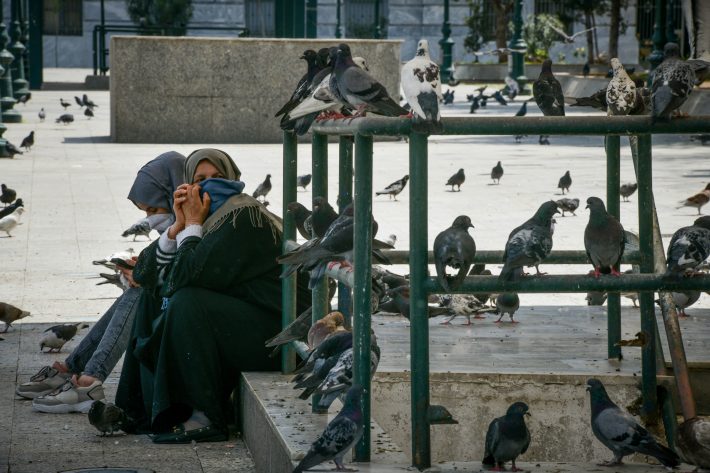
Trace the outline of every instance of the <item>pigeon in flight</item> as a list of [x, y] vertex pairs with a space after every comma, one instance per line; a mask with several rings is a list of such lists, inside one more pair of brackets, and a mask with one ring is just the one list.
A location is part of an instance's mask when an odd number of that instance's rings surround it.
[[629, 115], [636, 106], [637, 95], [635, 83], [628, 75], [620, 61], [616, 58], [612, 58], [610, 62], [613, 72], [613, 79], [608, 83], [606, 94], [607, 112], [608, 116]]
[[572, 199], [566, 198], [555, 201], [558, 207], [562, 212], [562, 217], [565, 217], [565, 212], [569, 212], [576, 216], [575, 210], [579, 207], [580, 200], [576, 198]]
[[0, 231], [6, 232], [9, 237], [13, 236], [9, 233], [18, 225], [21, 215], [25, 211], [24, 207], [17, 207], [14, 212], [0, 219]]
[[150, 224], [147, 218], [143, 218], [137, 222], [132, 225], [122, 233], [121, 237], [127, 237], [133, 235], [133, 240], [134, 242], [137, 236], [146, 236], [150, 241], [151, 239], [149, 235], [151, 230]]
[[[593, 31], [596, 27], [589, 28], [578, 32], [570, 36], [567, 33], [551, 24], [547, 24], [550, 28], [562, 36], [564, 43], [571, 44], [575, 42], [576, 38], [588, 32]], [[587, 66], [588, 68], [588, 63]]]
[[376, 195], [389, 195], [390, 199], [394, 198], [394, 200], [397, 200], [396, 196], [403, 191], [406, 186], [409, 179], [409, 175], [405, 175], [402, 179], [397, 180], [386, 187], [382, 190], [376, 192]]
[[670, 119], [672, 113], [678, 109], [687, 99], [694, 86], [696, 78], [692, 66], [681, 60], [679, 46], [675, 43], [667, 43], [664, 48], [664, 61], [655, 69], [651, 85], [652, 95], [652, 116], [654, 120], [665, 120]]
[[10, 188], [5, 185], [7, 184], [1, 184], [0, 187], [1, 192], [0, 195], [0, 202], [6, 205], [10, 204], [15, 200], [17, 195], [15, 190]]
[[413, 121], [413, 129], [423, 133], [434, 134], [442, 131], [441, 117], [439, 107], [439, 102], [442, 98], [441, 83], [438, 64], [430, 59], [427, 39], [421, 39], [418, 44], [416, 55], [401, 68], [401, 84], [406, 101], [412, 107]]
[[452, 193], [454, 190], [454, 186], [457, 186], [457, 191], [460, 191], [460, 186], [465, 182], [465, 176], [463, 168], [461, 168], [455, 174], [450, 177], [445, 185], [450, 185]]
[[53, 326], [44, 331], [45, 334], [40, 341], [40, 349], [42, 352], [45, 347], [50, 348], [49, 352], [60, 352], [62, 347], [74, 337], [80, 329], [86, 328], [90, 325], [83, 323], [78, 323], [74, 324], [62, 324]]
[[615, 276], [620, 276], [618, 269], [624, 250], [626, 241], [625, 232], [620, 222], [612, 215], [607, 212], [603, 201], [596, 197], [588, 197], [587, 206], [590, 210], [590, 217], [584, 233], [584, 244], [587, 255], [594, 268], [594, 276], [598, 279], [601, 274], [611, 274]]
[[88, 419], [91, 425], [95, 427], [101, 434], [101, 436], [112, 435], [117, 431], [122, 430], [131, 423], [131, 419], [126, 415], [122, 409], [110, 403], [98, 400], [93, 402], [88, 412]]
[[491, 178], [494, 182], [495, 184], [499, 184], [502, 177], [504, 173], [504, 171], [500, 161], [498, 161], [496, 166], [492, 168], [491, 174]]
[[308, 185], [311, 183], [312, 179], [312, 175], [310, 174], [307, 174], [303, 175], [297, 176], [297, 187], [302, 187], [305, 191]]
[[701, 208], [705, 205], [710, 201], [710, 183], [706, 185], [704, 190], [688, 198], [683, 201], [680, 201], [681, 205], [676, 208], [679, 209], [686, 206], [689, 207], [695, 207], [698, 211], [698, 215], [701, 215]]
[[564, 116], [564, 98], [561, 86], [559, 82], [554, 76], [552, 72], [552, 60], [546, 59], [543, 63], [541, 72], [538, 78], [533, 84], [533, 96], [538, 106], [545, 116]]
[[74, 121], [74, 117], [71, 113], [62, 114], [62, 115], [56, 119], [56, 123], [62, 123], [66, 125], [70, 124]]
[[572, 180], [570, 175], [570, 171], [569, 170], [559, 179], [558, 184], [558, 188], [561, 189], [563, 196], [565, 193], [565, 189], [569, 194], [569, 188], [572, 184]]
[[666, 467], [673, 468], [679, 465], [679, 458], [673, 451], [662, 445], [628, 413], [620, 409], [609, 397], [602, 383], [598, 379], [592, 378], [587, 381], [587, 389], [590, 393], [591, 417], [591, 425], [593, 433], [599, 441], [612, 451], [614, 456], [612, 460], [601, 464], [603, 466], [621, 465], [623, 457], [635, 453], [652, 456], [661, 462]]
[[638, 185], [637, 183], [628, 183], [620, 186], [620, 194], [625, 202], [629, 202], [628, 198], [633, 194], [634, 194], [637, 189]]
[[21, 148], [25, 148], [26, 151], [30, 151], [32, 146], [34, 145], [34, 131], [31, 131], [30, 134], [23, 139], [20, 146]]
[[252, 196], [257, 200], [260, 196], [264, 200], [272, 188], [271, 178], [271, 174], [267, 174], [265, 180], [257, 186], [256, 190], [253, 192]]
[[512, 472], [520, 471], [515, 464], [516, 458], [527, 451], [530, 443], [530, 433], [525, 423], [524, 417], [529, 414], [527, 405], [522, 402], [514, 402], [507, 410], [506, 415], [495, 419], [490, 423], [486, 434], [484, 458], [482, 462], [483, 466], [492, 467], [498, 470], [504, 470], [504, 462], [512, 461]]
[[4, 329], [1, 333], [6, 333], [10, 327], [12, 323], [23, 318], [30, 316], [30, 312], [22, 310], [10, 304], [4, 302], [0, 302], [0, 319], [5, 325]]
[[62, 98], [60, 98], [60, 104], [63, 108], [65, 110], [72, 105], [70, 104], [72, 103], [64, 101], [64, 99]]
[[710, 215], [697, 218], [692, 225], [680, 228], [673, 235], [670, 241], [667, 252], [667, 268], [665, 276], [678, 276], [693, 270], [703, 263], [710, 255]]
[[[470, 218], [464, 214], [456, 217], [451, 226], [437, 235], [434, 242], [433, 249], [437, 278], [444, 291], [448, 292], [459, 287], [471, 268], [476, 252], [475, 241], [468, 232], [468, 228], [473, 228]], [[446, 273], [447, 266], [459, 270], [455, 277], [449, 277]]]

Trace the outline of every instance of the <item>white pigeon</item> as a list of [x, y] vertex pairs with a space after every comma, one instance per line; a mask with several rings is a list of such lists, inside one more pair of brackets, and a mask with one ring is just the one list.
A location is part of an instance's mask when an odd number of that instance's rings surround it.
[[616, 57], [610, 60], [613, 73], [613, 77], [607, 87], [606, 97], [608, 108], [607, 112], [609, 116], [616, 115], [627, 115], [635, 108], [636, 104], [637, 96], [635, 83], [628, 75], [620, 61]]
[[23, 207], [18, 207], [13, 213], [4, 217], [0, 221], [0, 231], [3, 231], [7, 233], [8, 237], [12, 237], [10, 231], [14, 229], [19, 223], [20, 217], [25, 210]]
[[416, 56], [403, 66], [401, 73], [401, 85], [406, 99], [411, 107], [414, 119], [413, 126], [414, 130], [432, 134], [442, 130], [439, 102], [442, 98], [439, 66], [430, 59], [427, 40], [423, 39], [418, 43]]
[[117, 263], [113, 260], [120, 260], [127, 261], [131, 260], [135, 253], [135, 251], [133, 248], [129, 248], [124, 251], [120, 251], [112, 254], [102, 259], [92, 261], [93, 265], [100, 265], [104, 266], [109, 269], [117, 270]]

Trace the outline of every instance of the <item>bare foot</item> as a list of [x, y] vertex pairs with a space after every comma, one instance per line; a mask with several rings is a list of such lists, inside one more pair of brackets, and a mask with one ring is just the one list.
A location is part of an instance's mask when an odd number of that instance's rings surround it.
[[67, 373], [70, 371], [64, 362], [56, 361], [52, 364], [52, 368], [56, 370], [61, 373]]
[[92, 385], [97, 379], [91, 376], [85, 375], [81, 375], [77, 377], [75, 374], [72, 378], [73, 383], [78, 386], [83, 387], [87, 387]]

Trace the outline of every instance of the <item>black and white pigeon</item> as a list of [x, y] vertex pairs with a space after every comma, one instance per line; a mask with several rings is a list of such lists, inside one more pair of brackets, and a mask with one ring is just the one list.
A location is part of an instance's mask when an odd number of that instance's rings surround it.
[[40, 120], [40, 122], [44, 122], [44, 121], [46, 117], [46, 113], [44, 109], [42, 107], [38, 113], [38, 117]]
[[514, 315], [520, 307], [520, 302], [519, 295], [514, 292], [506, 292], [498, 295], [495, 299], [496, 312], [500, 316], [494, 323], [500, 323], [505, 313], [509, 315], [511, 323], [519, 323], [514, 320]]
[[629, 76], [620, 61], [616, 58], [612, 58], [610, 62], [613, 72], [613, 77], [607, 87], [606, 95], [607, 109], [608, 116], [618, 116], [629, 115], [636, 106], [637, 95], [635, 83]]
[[73, 114], [67, 113], [63, 114], [56, 119], [56, 123], [62, 123], [66, 125], [70, 124], [74, 121], [74, 117]]
[[133, 240], [134, 242], [137, 236], [144, 236], [151, 240], [150, 235], [151, 229], [149, 221], [146, 217], [138, 221], [132, 225], [122, 233], [121, 237], [127, 237], [133, 235]]
[[666, 276], [679, 276], [692, 271], [704, 262], [710, 255], [710, 216], [705, 216], [697, 218], [691, 226], [682, 227], [673, 234], [668, 247], [667, 256], [667, 265]]
[[613, 460], [599, 464], [605, 466], [621, 465], [623, 457], [635, 453], [652, 456], [669, 468], [674, 468], [680, 464], [678, 455], [666, 447], [658, 443], [655, 438], [628, 413], [620, 409], [609, 397], [602, 382], [592, 377], [587, 382], [587, 389], [590, 393], [591, 417], [591, 425], [593, 433], [599, 441], [613, 452]]
[[21, 198], [20, 199], [16, 199], [13, 203], [5, 207], [0, 209], [0, 219], [1, 219], [15, 212], [19, 207], [23, 207], [24, 206], [23, 201]]
[[10, 327], [12, 323], [23, 318], [30, 316], [30, 312], [21, 309], [8, 303], [0, 302], [0, 320], [5, 324], [5, 328], [1, 333], [6, 333]]
[[308, 185], [311, 183], [312, 179], [312, 175], [310, 174], [307, 174], [303, 175], [297, 176], [297, 187], [302, 187], [305, 191]]
[[450, 177], [445, 185], [451, 186], [451, 191], [454, 192], [454, 186], [456, 186], [458, 191], [460, 191], [460, 187], [464, 182], [466, 177], [463, 168], [460, 168], [455, 174]]
[[376, 192], [376, 195], [389, 195], [390, 199], [394, 198], [394, 200], [397, 200], [396, 196], [403, 191], [406, 186], [409, 179], [409, 175], [405, 175], [402, 179], [397, 180], [381, 190]]
[[265, 180], [257, 186], [256, 190], [253, 192], [252, 196], [257, 200], [260, 196], [264, 200], [272, 188], [271, 178], [271, 174], [267, 174]]
[[91, 109], [99, 107], [93, 102], [93, 101], [88, 98], [87, 94], [83, 94], [82, 99], [84, 107], [85, 106]]
[[558, 183], [558, 187], [562, 192], [563, 196], [565, 193], [565, 189], [569, 194], [569, 189], [572, 183], [571, 175], [569, 170], [559, 179]]
[[376, 80], [366, 71], [356, 65], [351, 55], [350, 47], [345, 44], [341, 44], [338, 49], [335, 65], [331, 77], [330, 87], [338, 99], [356, 109], [356, 115], [360, 116], [369, 111], [380, 115], [396, 117], [409, 114], [408, 112], [392, 99], [383, 85]]
[[5, 148], [6, 152], [11, 156], [9, 157], [13, 157], [18, 154], [22, 156], [23, 153], [20, 149], [10, 142], [6, 140]]
[[45, 347], [50, 348], [49, 352], [60, 352], [62, 347], [74, 337], [80, 329], [86, 328], [90, 325], [83, 323], [78, 323], [74, 324], [62, 324], [51, 327], [44, 331], [45, 334], [40, 341], [40, 349], [42, 352]]
[[297, 84], [295, 89], [288, 101], [278, 110], [274, 116], [286, 115], [298, 105], [303, 100], [308, 96], [308, 89], [313, 78], [317, 74], [321, 68], [317, 62], [318, 54], [315, 50], [308, 49], [298, 58], [305, 60], [307, 67], [306, 73], [302, 76]]
[[327, 461], [334, 460], [337, 470], [346, 471], [344, 461], [345, 454], [361, 439], [363, 432], [363, 423], [362, 402], [363, 388], [355, 384], [348, 392], [345, 398], [343, 407], [340, 412], [327, 426], [321, 435], [311, 446], [307, 454], [299, 463], [292, 473], [300, 473]]
[[74, 96], [75, 101], [80, 108], [82, 108], [84, 107], [84, 103], [83, 103], [82, 99], [77, 96]]
[[311, 218], [311, 225], [314, 237], [323, 237], [332, 223], [338, 218], [338, 214], [325, 198], [320, 196], [318, 196], [313, 199], [313, 212]]
[[627, 183], [620, 186], [620, 190], [619, 192], [623, 199], [623, 201], [628, 202], [628, 198], [636, 191], [638, 187], [638, 183]]
[[87, 107], [84, 111], [84, 115], [88, 118], [86, 119], [90, 119], [94, 117], [94, 113], [93, 113], [92, 109]]
[[32, 146], [34, 145], [34, 131], [31, 131], [30, 134], [23, 139], [20, 146], [21, 148], [25, 148], [25, 151], [30, 151]]
[[72, 103], [64, 101], [64, 99], [62, 98], [60, 98], [60, 104], [63, 108], [65, 110], [72, 105], [70, 104]]
[[353, 344], [353, 337], [352, 332], [346, 331], [341, 331], [334, 333], [322, 341], [319, 345], [309, 352], [307, 356], [294, 372], [294, 376], [291, 381], [294, 385], [294, 389], [305, 389], [298, 397], [302, 399], [307, 399], [311, 396], [326, 377], [328, 373], [336, 364], [341, 355], [347, 350], [352, 348]]
[[[353, 383], [353, 376], [354, 354], [353, 349], [351, 348], [341, 354], [337, 362], [334, 367], [330, 369], [325, 378], [315, 391], [315, 394], [322, 396], [317, 407], [324, 409], [329, 408], [333, 401], [348, 391]], [[381, 352], [374, 335], [371, 335], [370, 364], [370, 376], [373, 377], [376, 372], [379, 363]]]
[[678, 109], [687, 99], [695, 84], [695, 75], [691, 65], [680, 59], [680, 50], [677, 43], [667, 43], [664, 48], [664, 61], [655, 69], [651, 85], [652, 97], [652, 116], [654, 120], [665, 120], [670, 119], [672, 113]]
[[0, 202], [6, 205], [10, 204], [16, 200], [17, 194], [15, 190], [6, 186], [6, 184], [2, 183], [4, 184], [0, 184]]
[[504, 470], [504, 463], [512, 461], [512, 471], [520, 471], [515, 464], [516, 458], [526, 452], [530, 443], [530, 433], [525, 423], [524, 416], [529, 415], [527, 403], [522, 402], [514, 402], [507, 410], [506, 415], [495, 419], [489, 424], [485, 442], [485, 452], [482, 462], [483, 466], [493, 467], [497, 470]]
[[575, 210], [579, 207], [580, 200], [577, 198], [572, 199], [568, 198], [563, 198], [555, 201], [559, 209], [562, 213], [561, 217], [565, 217], [565, 211], [571, 213], [576, 216]]
[[126, 415], [122, 409], [111, 403], [98, 400], [93, 402], [88, 412], [88, 419], [91, 425], [95, 427], [101, 434], [101, 436], [112, 435], [116, 432], [122, 430], [131, 423], [130, 418]]
[[607, 103], [607, 92], [608, 84], [607, 87], [602, 88], [590, 96], [586, 97], [565, 97], [565, 102], [571, 106], [588, 106], [603, 111], [607, 111], [608, 106]]
[[588, 197], [586, 206], [590, 211], [590, 217], [584, 233], [584, 244], [587, 255], [594, 268], [594, 275], [597, 279], [601, 274], [611, 274], [615, 276], [621, 276], [618, 270], [624, 250], [626, 241], [625, 230], [617, 218], [607, 212], [603, 201], [596, 197]]
[[297, 202], [290, 202], [287, 207], [287, 212], [293, 216], [298, 231], [301, 236], [307, 240], [313, 238], [311, 214], [313, 213], [301, 204]]
[[533, 84], [533, 95], [538, 106], [545, 116], [564, 116], [564, 98], [561, 86], [559, 82], [554, 76], [551, 69], [552, 63], [551, 59], [546, 59], [543, 63], [541, 72], [538, 78]]
[[493, 167], [491, 173], [491, 178], [494, 182], [495, 184], [499, 184], [502, 177], [504, 173], [504, 171], [500, 161], [498, 161], [496, 166]]
[[505, 247], [504, 258], [504, 266], [499, 277], [503, 281], [517, 279], [522, 273], [523, 267], [535, 266], [537, 273], [541, 275], [538, 266], [550, 253], [553, 245], [552, 234], [552, 222], [554, 214], [559, 213], [556, 202], [552, 201], [547, 201], [540, 206], [535, 215], [510, 233]]
[[[456, 217], [451, 226], [438, 234], [434, 241], [433, 247], [434, 259], [438, 281], [446, 293], [459, 287], [464, 280], [472, 265], [476, 252], [476, 246], [473, 237], [469, 234], [468, 229], [473, 227], [470, 217], [463, 215]], [[446, 274], [447, 266], [458, 270], [457, 274], [452, 277]]]
[[445, 307], [452, 314], [449, 318], [441, 322], [442, 325], [450, 325], [455, 318], [461, 316], [465, 317], [467, 321], [464, 325], [471, 325], [471, 315], [475, 319], [483, 319], [482, 314], [487, 313], [494, 312], [494, 309], [485, 305], [485, 301], [479, 300], [479, 295], [473, 294], [448, 294], [440, 296], [440, 303], [441, 307]]
[[441, 116], [439, 108], [439, 102], [442, 98], [441, 83], [438, 64], [430, 59], [427, 39], [422, 39], [418, 42], [416, 55], [401, 68], [401, 86], [407, 103], [411, 106], [413, 117], [413, 130], [423, 133], [434, 134], [442, 131]]

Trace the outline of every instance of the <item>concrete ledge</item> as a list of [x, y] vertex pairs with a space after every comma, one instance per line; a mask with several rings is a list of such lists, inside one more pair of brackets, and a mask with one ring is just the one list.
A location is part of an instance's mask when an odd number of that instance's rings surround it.
[[84, 86], [87, 90], [110, 90], [110, 76], [92, 75], [87, 75], [85, 79]]

